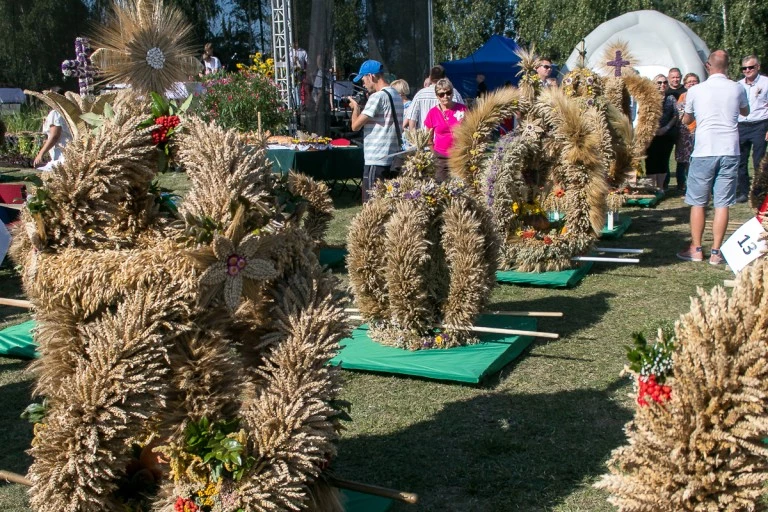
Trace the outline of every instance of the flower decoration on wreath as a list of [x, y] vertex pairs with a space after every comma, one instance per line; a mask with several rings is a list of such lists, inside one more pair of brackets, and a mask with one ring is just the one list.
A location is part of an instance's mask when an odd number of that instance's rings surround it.
[[[502, 91], [490, 95], [456, 131], [457, 151], [451, 163], [456, 175], [468, 177], [475, 176], [475, 193], [483, 197], [491, 211], [502, 242], [500, 264], [502, 268], [537, 272], [562, 270], [575, 267], [572, 257], [587, 253], [605, 222], [605, 197], [608, 192], [606, 174], [611, 155], [610, 135], [605, 119], [597, 108], [569, 97], [560, 89], [543, 89], [532, 103], [514, 101], [526, 93]], [[474, 137], [478, 133], [483, 134], [502, 117], [508, 117], [510, 109], [522, 118], [517, 132], [501, 137], [494, 151], [486, 152], [487, 139]], [[550, 202], [547, 197], [555, 192], [564, 217], [553, 222], [541, 206]], [[479, 164], [479, 172], [470, 167]], [[481, 161], [476, 159], [476, 154], [483, 155]]]
[[581, 97], [585, 99], [589, 105], [594, 104], [595, 100], [603, 94], [603, 89], [602, 78], [598, 74], [587, 68], [577, 68], [568, 73], [563, 79], [561, 87], [566, 96], [571, 97]]

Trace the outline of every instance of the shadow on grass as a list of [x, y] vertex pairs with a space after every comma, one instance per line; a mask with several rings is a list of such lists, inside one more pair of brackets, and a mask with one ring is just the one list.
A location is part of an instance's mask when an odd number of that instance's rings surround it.
[[514, 395], [492, 394], [450, 404], [432, 418], [392, 434], [342, 439], [339, 448], [340, 457], [336, 470], [339, 476], [418, 493], [421, 499], [418, 507], [397, 505], [395, 511], [477, 511], [550, 510], [585, 482], [604, 472], [604, 461], [612, 450], [624, 442], [623, 426], [632, 415], [611, 398], [615, 390], [625, 383], [621, 379], [604, 390], [579, 390], [548, 394], [530, 394]]
[[[7, 384], [0, 387], [0, 426], [0, 448], [0, 469], [25, 475], [32, 461], [30, 456], [25, 452], [30, 448], [33, 435], [32, 424], [20, 418], [21, 413], [32, 402], [31, 393], [33, 384], [32, 380]], [[22, 371], [28, 364], [26, 360], [7, 364], [0, 364], [0, 374]]]
[[538, 319], [538, 331], [557, 332], [562, 338], [567, 337], [584, 328], [599, 323], [610, 308], [608, 300], [616, 295], [609, 292], [599, 292], [588, 296], [576, 298], [572, 296], [558, 294], [531, 300], [509, 301], [498, 302], [491, 305], [489, 309], [501, 311], [525, 311], [558, 312], [564, 313], [564, 317], [542, 317]]

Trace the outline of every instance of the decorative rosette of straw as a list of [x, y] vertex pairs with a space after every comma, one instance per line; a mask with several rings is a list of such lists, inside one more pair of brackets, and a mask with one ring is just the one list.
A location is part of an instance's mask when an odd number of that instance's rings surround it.
[[[466, 193], [464, 184], [459, 180], [450, 180], [439, 185], [432, 181], [421, 181], [406, 177], [380, 184], [371, 198], [352, 222], [348, 238], [350, 284], [362, 316], [372, 326], [369, 332], [372, 339], [383, 344], [413, 350], [436, 347], [446, 348], [476, 341], [467, 330], [486, 304], [494, 284], [497, 258], [497, 239], [488, 212]], [[447, 327], [438, 331], [434, 328], [440, 325]]]
[[[48, 412], [37, 427], [32, 449], [30, 506], [40, 512], [125, 510], [127, 506], [156, 511], [171, 511], [175, 504], [203, 498], [207, 511], [224, 512], [235, 510], [343, 510], [335, 491], [323, 481], [323, 469], [335, 455], [340, 421], [335, 399], [339, 390], [338, 369], [326, 366], [346, 330], [332, 275], [323, 272], [313, 251], [322, 218], [304, 229], [305, 213], [313, 208], [322, 216], [329, 213], [323, 187], [297, 176], [283, 183], [274, 178], [262, 147], [249, 152], [236, 135], [193, 118], [183, 118], [176, 154], [192, 185], [180, 205], [177, 219], [159, 212], [152, 182], [157, 170], [156, 153], [148, 132], [135, 129], [146, 116], [130, 114], [138, 109], [116, 103], [114, 111], [95, 132], [87, 131], [65, 148], [66, 161], [44, 176], [44, 184], [24, 211], [13, 240], [12, 258], [24, 267], [23, 285], [35, 308], [36, 338], [41, 356], [33, 365], [37, 378], [35, 392], [48, 398]], [[226, 438], [229, 459], [218, 466], [195, 450], [190, 428], [210, 425], [238, 425]], [[143, 468], [133, 453], [143, 447], [143, 452], [161, 451], [166, 456]]]
[[720, 286], [707, 293], [699, 290], [699, 297], [692, 299], [690, 312], [683, 315], [676, 324], [670, 399], [636, 407], [635, 418], [625, 427], [629, 442], [614, 451], [608, 463], [609, 472], [595, 486], [610, 493], [609, 501], [623, 512], [652, 510], [662, 512], [717, 510], [760, 510], [768, 475], [768, 449], [764, 441], [768, 436], [768, 292], [768, 260], [763, 257], [740, 273], [731, 296]]

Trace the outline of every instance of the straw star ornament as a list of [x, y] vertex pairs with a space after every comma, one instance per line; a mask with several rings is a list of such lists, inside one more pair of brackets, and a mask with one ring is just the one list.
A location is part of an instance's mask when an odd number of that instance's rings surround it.
[[178, 8], [163, 4], [161, 0], [131, 0], [115, 5], [112, 22], [99, 30], [92, 43], [97, 49], [91, 57], [92, 62], [100, 69], [103, 80], [112, 83], [127, 83], [140, 92], [165, 92], [177, 82], [184, 82], [201, 71], [201, 65], [195, 56], [194, 47], [190, 40], [192, 28]]
[[243, 238], [237, 246], [228, 238], [223, 236], [215, 236], [212, 246], [212, 250], [217, 261], [211, 264], [201, 276], [199, 282], [204, 287], [214, 287], [219, 288], [223, 285], [225, 303], [230, 311], [234, 311], [240, 303], [245, 278], [251, 281], [264, 281], [277, 277], [277, 271], [272, 261], [256, 257], [263, 245], [263, 239], [257, 235], [251, 234]]

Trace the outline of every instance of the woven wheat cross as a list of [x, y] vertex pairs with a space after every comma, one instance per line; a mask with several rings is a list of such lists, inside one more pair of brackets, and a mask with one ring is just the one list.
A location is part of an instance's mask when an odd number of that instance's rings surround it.
[[61, 69], [64, 76], [70, 76], [78, 78], [78, 82], [81, 96], [88, 96], [93, 95], [93, 78], [95, 74], [95, 70], [91, 62], [90, 56], [93, 52], [90, 46], [88, 38], [82, 37], [77, 37], [75, 43], [75, 51], [76, 55], [75, 59], [62, 61]]

